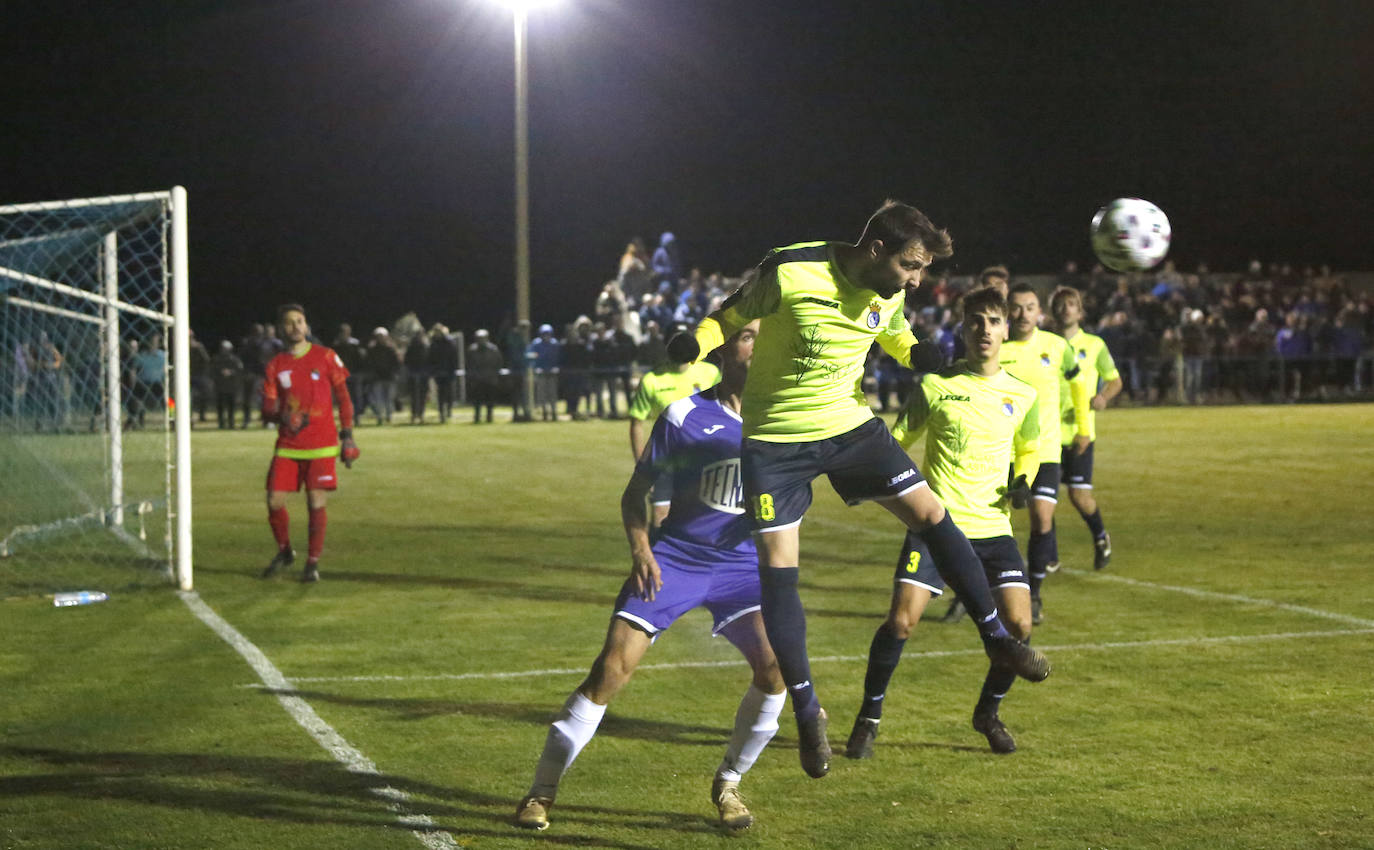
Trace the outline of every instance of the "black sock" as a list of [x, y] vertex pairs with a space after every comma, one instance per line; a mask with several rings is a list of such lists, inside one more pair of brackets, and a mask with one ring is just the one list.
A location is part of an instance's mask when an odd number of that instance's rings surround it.
[[1032, 530], [1030, 534], [1027, 555], [1031, 594], [1032, 598], [1039, 598], [1041, 584], [1046, 575], [1046, 567], [1052, 559], [1051, 554], [1055, 540], [1053, 532], [1039, 533]]
[[1016, 673], [1009, 668], [992, 664], [985, 678], [975, 710], [975, 714], [997, 714], [1002, 700], [1016, 679]]
[[995, 614], [996, 609], [982, 564], [966, 537], [947, 512], [942, 520], [918, 534], [921, 541], [925, 543], [942, 578], [963, 603], [973, 620], [980, 625], [980, 631], [989, 614]]
[[898, 638], [890, 632], [886, 623], [877, 629], [871, 643], [867, 670], [864, 682], [864, 698], [859, 714], [863, 717], [876, 720], [881, 718], [885, 692], [899, 662], [906, 640]]
[[806, 627], [805, 614], [798, 592], [798, 567], [781, 568], [760, 566], [761, 610], [768, 639], [779, 662], [779, 668], [791, 697], [794, 713], [799, 717], [814, 715], [820, 707], [811, 679], [806, 643]]
[[1100, 509], [1094, 511], [1091, 515], [1081, 514], [1084, 520], [1093, 536], [1094, 540], [1101, 539], [1105, 534], [1105, 528]]

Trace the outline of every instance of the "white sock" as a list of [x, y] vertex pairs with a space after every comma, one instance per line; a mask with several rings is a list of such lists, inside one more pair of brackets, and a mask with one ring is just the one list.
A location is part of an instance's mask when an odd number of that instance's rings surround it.
[[597, 704], [576, 691], [568, 699], [549, 730], [544, 748], [535, 771], [534, 780], [529, 792], [530, 796], [555, 797], [561, 777], [595, 733], [606, 711], [606, 706]]
[[723, 760], [715, 775], [728, 781], [739, 781], [754, 764], [765, 747], [779, 729], [778, 718], [786, 702], [786, 693], [768, 694], [752, 684], [741, 700], [736, 714], [734, 729]]

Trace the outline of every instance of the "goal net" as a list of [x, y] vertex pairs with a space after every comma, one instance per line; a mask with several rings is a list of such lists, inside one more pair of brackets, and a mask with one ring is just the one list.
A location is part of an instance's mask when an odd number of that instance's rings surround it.
[[111, 592], [174, 581], [183, 589], [191, 588], [190, 412], [186, 239], [186, 192], [178, 186], [167, 192], [0, 206], [0, 483], [0, 598], [87, 589]]

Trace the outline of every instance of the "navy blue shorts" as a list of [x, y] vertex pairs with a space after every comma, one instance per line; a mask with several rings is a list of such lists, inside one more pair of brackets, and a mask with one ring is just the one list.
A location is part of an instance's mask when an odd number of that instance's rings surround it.
[[[1029, 587], [1025, 565], [1015, 540], [1011, 535], [992, 538], [969, 540], [983, 567], [990, 587], [994, 589], [1010, 586]], [[946, 586], [931, 558], [924, 553], [913, 551], [912, 547], [904, 544], [893, 581], [913, 584], [929, 590], [933, 596], [940, 596]]]
[[812, 500], [811, 482], [824, 473], [840, 497], [851, 506], [863, 501], [896, 497], [925, 484], [924, 478], [881, 420], [874, 418], [850, 431], [824, 440], [790, 443], [745, 439], [741, 451], [743, 490], [756, 530], [763, 531], [782, 529], [799, 524]]
[[1061, 480], [1067, 487], [1081, 489], [1092, 489], [1094, 447], [1096, 443], [1090, 443], [1082, 455], [1075, 454], [1072, 444], [1063, 447], [1061, 451], [1061, 461], [1060, 466], [1062, 471]]
[[654, 543], [652, 549], [661, 571], [662, 585], [651, 602], [641, 599], [636, 595], [633, 579], [626, 580], [615, 603], [614, 615], [655, 637], [688, 611], [700, 606], [706, 607], [713, 615], [713, 635], [732, 622], [751, 612], [760, 610], [761, 596], [757, 557], [752, 553], [743, 556], [735, 552], [728, 552], [664, 535]]
[[946, 586], [923, 543], [918, 550], [910, 544], [910, 534], [904, 540], [904, 545], [896, 566], [894, 581], [911, 584], [928, 590], [933, 597], [941, 596]]
[[1056, 463], [1046, 463], [1042, 462], [1032, 485], [1032, 498], [1045, 500], [1056, 503], [1060, 478], [1060, 465]]

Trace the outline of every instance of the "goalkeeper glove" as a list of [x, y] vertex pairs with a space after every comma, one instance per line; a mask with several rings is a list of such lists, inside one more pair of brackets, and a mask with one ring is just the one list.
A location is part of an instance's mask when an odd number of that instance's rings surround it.
[[944, 354], [936, 343], [929, 341], [921, 341], [910, 349], [911, 366], [913, 371], [920, 374], [938, 371], [944, 364]]
[[1032, 492], [1025, 475], [1023, 474], [1017, 476], [1009, 483], [1004, 492], [1006, 498], [1014, 509], [1022, 509], [1028, 506]]
[[352, 437], [351, 430], [345, 428], [341, 433], [341, 458], [346, 467], [351, 469], [352, 465], [360, 456], [360, 451]]

